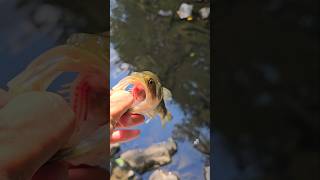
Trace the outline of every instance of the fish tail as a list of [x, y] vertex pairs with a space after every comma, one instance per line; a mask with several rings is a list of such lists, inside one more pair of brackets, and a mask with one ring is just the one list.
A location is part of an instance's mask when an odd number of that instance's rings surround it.
[[165, 116], [162, 118], [161, 117], [161, 122], [163, 129], [165, 127], [166, 123], [167, 123], [172, 120], [172, 114], [169, 112], [167, 112]]

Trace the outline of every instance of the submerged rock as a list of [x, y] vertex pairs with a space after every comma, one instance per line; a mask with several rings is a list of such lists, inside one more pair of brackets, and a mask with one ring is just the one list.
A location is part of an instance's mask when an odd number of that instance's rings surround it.
[[150, 169], [159, 167], [168, 163], [171, 162], [171, 156], [175, 153], [177, 149], [177, 145], [172, 138], [169, 138], [168, 141], [157, 144], [154, 144], [145, 149], [139, 149], [129, 150], [125, 152], [120, 156], [123, 160], [127, 162], [132, 169], [140, 173], [142, 173]]
[[129, 168], [131, 167], [125, 166], [121, 167], [117, 166], [112, 169], [112, 174], [110, 178], [110, 180], [125, 180], [129, 179], [134, 180], [139, 180], [142, 179], [138, 176], [136, 174], [132, 169]]
[[173, 14], [171, 10], [167, 10], [167, 11], [160, 9], [162, 10], [159, 10], [158, 14], [161, 16], [171, 16]]
[[205, 19], [209, 17], [210, 13], [210, 8], [208, 7], [204, 7], [200, 9], [199, 12], [200, 15], [202, 19]]
[[210, 166], [207, 166], [204, 168], [204, 172], [205, 180], [210, 180]]
[[111, 158], [113, 156], [120, 151], [120, 144], [118, 143], [114, 144], [111, 144], [110, 147], [110, 152]]
[[156, 170], [150, 175], [149, 180], [179, 180], [179, 178], [176, 174], [169, 172], [167, 172], [159, 169], [157, 170]]
[[178, 9], [177, 13], [180, 18], [180, 19], [184, 19], [192, 16], [193, 5], [185, 3], [182, 3], [180, 6], [179, 11]]

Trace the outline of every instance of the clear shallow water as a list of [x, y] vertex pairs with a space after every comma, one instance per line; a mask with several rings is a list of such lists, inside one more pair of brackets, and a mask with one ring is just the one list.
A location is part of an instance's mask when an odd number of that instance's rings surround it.
[[[178, 104], [174, 101], [166, 104], [168, 109], [172, 113], [173, 117], [172, 121], [167, 124], [165, 128], [161, 128], [161, 123], [159, 117], [157, 117], [146, 123], [135, 128], [141, 130], [141, 134], [139, 138], [129, 142], [121, 144], [121, 152], [131, 149], [138, 148], [145, 148], [153, 144], [168, 140], [168, 138], [172, 137], [173, 131], [176, 124], [182, 123], [185, 116]], [[168, 171], [175, 172], [183, 179], [204, 179], [203, 174], [203, 167], [206, 158], [198, 151], [194, 148], [192, 143], [188, 141], [182, 142], [178, 141], [178, 152], [174, 155], [171, 163], [161, 168]], [[114, 86], [118, 81], [129, 74], [131, 72], [128, 70], [121, 70], [120, 68], [122, 63], [116, 53], [114, 49], [111, 49], [111, 65], [110, 72], [111, 76], [110, 81], [110, 87]], [[142, 176], [145, 180], [149, 177], [152, 171], [146, 173]], [[197, 136], [193, 138], [196, 140]]]

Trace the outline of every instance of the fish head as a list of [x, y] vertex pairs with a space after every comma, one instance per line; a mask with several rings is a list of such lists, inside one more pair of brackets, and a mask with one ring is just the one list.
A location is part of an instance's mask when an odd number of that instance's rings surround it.
[[139, 99], [139, 96], [144, 95], [145, 99], [145, 101], [139, 104], [135, 107], [132, 109], [135, 111], [142, 112], [144, 108], [144, 112], [151, 118], [158, 114], [160, 117], [162, 122], [163, 120], [167, 121], [171, 119], [171, 115], [169, 111], [167, 109], [165, 105], [164, 100], [171, 100], [171, 92], [161, 84], [160, 80], [157, 75], [149, 71], [143, 71], [141, 72], [133, 72], [130, 76], [134, 77], [137, 80], [132, 89], [133, 96], [138, 98], [135, 99]]
[[[133, 86], [132, 90], [133, 96], [138, 98], [139, 96], [145, 94], [145, 99], [149, 101], [149, 102], [153, 102], [153, 100], [157, 104], [160, 102], [163, 97], [162, 86], [160, 82], [160, 79], [153, 73], [149, 71], [143, 71], [141, 72], [132, 72], [130, 76], [134, 79]], [[144, 91], [144, 93], [141, 92]]]
[[159, 77], [155, 74], [149, 71], [143, 71], [139, 72], [133, 72], [128, 76], [121, 80], [117, 85], [112, 88], [113, 91], [120, 90], [125, 90], [129, 85], [133, 85], [129, 91], [131, 91], [135, 101], [133, 107], [129, 110], [133, 113], [138, 113], [146, 115], [150, 118], [152, 118], [159, 114], [161, 119], [168, 119], [170, 112], [168, 112], [164, 103], [164, 100], [171, 100], [171, 92], [161, 84]]

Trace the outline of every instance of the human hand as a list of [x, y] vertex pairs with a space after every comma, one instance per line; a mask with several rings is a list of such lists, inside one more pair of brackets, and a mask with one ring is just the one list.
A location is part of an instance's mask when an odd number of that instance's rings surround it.
[[74, 115], [68, 104], [59, 96], [55, 94], [47, 92], [31, 92], [23, 94], [13, 98], [5, 91], [0, 89], [0, 145], [1, 149], [0, 158], [0, 179], [30, 179], [33, 175], [33, 180], [42, 179], [67, 179], [71, 180], [92, 179], [104, 179], [108, 176], [106, 170], [92, 167], [71, 167], [64, 162], [46, 163], [67, 141], [73, 132], [74, 126]]
[[131, 93], [130, 93], [126, 91], [118, 91], [114, 92], [110, 92], [110, 143], [113, 144], [113, 143], [129, 141], [139, 136], [140, 132], [139, 130], [127, 129], [116, 129], [119, 128], [129, 128], [144, 123], [144, 116], [143, 116], [139, 114], [132, 114], [126, 111], [132, 106], [135, 100], [134, 99], [134, 98]]

